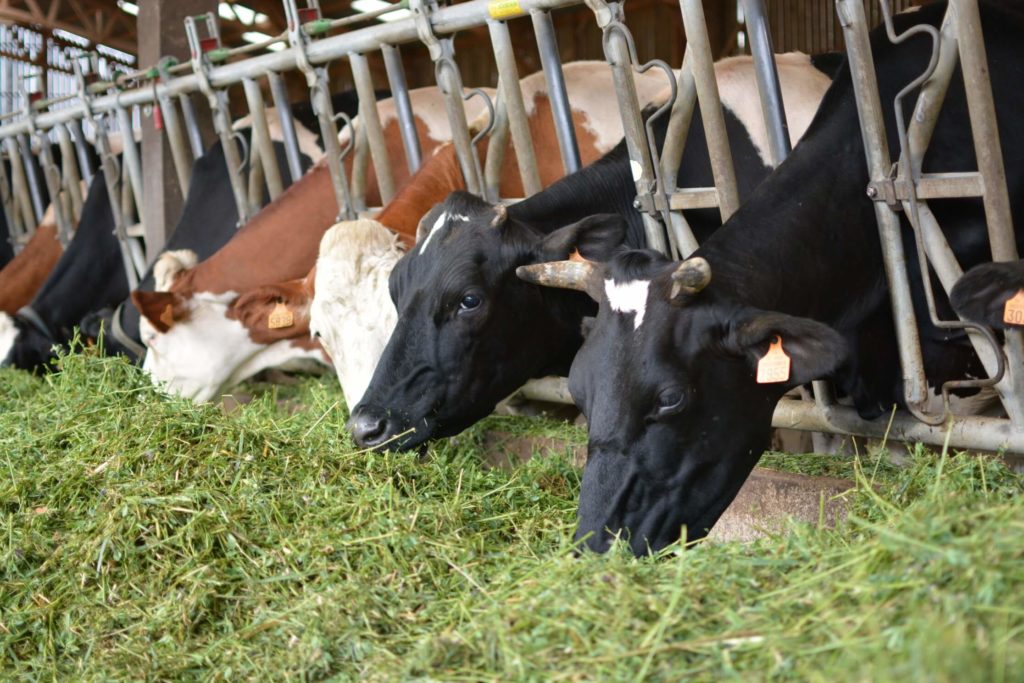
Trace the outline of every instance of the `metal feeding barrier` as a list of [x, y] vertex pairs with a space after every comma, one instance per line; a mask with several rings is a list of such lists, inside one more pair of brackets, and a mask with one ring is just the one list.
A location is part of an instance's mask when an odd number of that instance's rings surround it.
[[[143, 205], [141, 164], [130, 121], [133, 108], [153, 106], [160, 114], [180, 188], [186, 192], [190, 168], [204, 150], [190, 94], [204, 94], [224, 156], [241, 225], [258, 210], [265, 190], [274, 199], [302, 173], [295, 125], [281, 74], [297, 69], [305, 78], [342, 220], [374, 210], [365, 202], [370, 159], [383, 203], [395, 195], [395, 185], [367, 57], [380, 52], [393, 98], [408, 171], [419, 169], [422, 159], [400, 48], [416, 41], [427, 46], [452, 132], [453, 146], [468, 190], [496, 202], [506, 140], [511, 142], [526, 195], [540, 191], [541, 183], [508, 23], [529, 16], [545, 79], [560, 156], [567, 174], [581, 166], [551, 12], [585, 4], [593, 13], [612, 74], [636, 191], [635, 208], [642, 214], [649, 246], [675, 258], [685, 258], [699, 246], [682, 210], [718, 208], [723, 222], [739, 207], [736, 177], [713, 65], [713, 55], [702, 0], [679, 0], [687, 43], [678, 71], [661, 59], [641, 64], [619, 0], [477, 0], [441, 7], [436, 0], [405, 0], [368, 13], [334, 19], [324, 17], [318, 0], [283, 0], [288, 30], [263, 42], [232, 48], [223, 45], [213, 14], [186, 20], [191, 60], [181, 64], [166, 58], [153, 67], [103, 78], [76, 65], [78, 92], [52, 101], [33, 100], [15, 118], [0, 117], [0, 204], [16, 244], [22, 244], [43, 215], [44, 193], [61, 198], [56, 219], [65, 238], [82, 207], [76, 179], [91, 180], [94, 172], [81, 122], [87, 122], [110, 198], [129, 282], [134, 288], [147, 265], [141, 243], [129, 227]], [[1024, 452], [1024, 335], [1010, 330], [1001, 346], [990, 329], [938, 317], [926, 269], [930, 264], [947, 292], [962, 273], [926, 201], [946, 197], [979, 197], [984, 202], [994, 260], [1017, 259], [976, 0], [951, 0], [941, 30], [919, 27], [895, 36], [888, 0], [879, 0], [890, 39], [898, 43], [913, 33], [928, 33], [935, 50], [929, 70], [903, 90], [895, 102], [901, 157], [891, 160], [868, 38], [869, 28], [862, 0], [834, 0], [853, 78], [871, 181], [866, 191], [874, 201], [894, 312], [908, 411], [872, 423], [860, 419], [853, 408], [838, 404], [828, 383], [817, 381], [801, 400], [784, 398], [775, 410], [774, 426], [818, 432], [898, 439], [967, 448]], [[966, 330], [991, 379], [962, 381], [943, 386], [944, 412], [931, 414], [909, 283], [922, 276], [932, 322], [940, 327]], [[922, 164], [949, 81], [958, 64], [964, 72], [979, 169], [977, 173], [922, 173]], [[765, 0], [741, 0], [772, 166], [783, 162], [791, 149], [772, 46]], [[499, 77], [497, 102], [486, 101], [492, 119], [484, 131], [469, 129], [464, 100], [482, 92], [466, 91], [455, 58], [454, 33], [478, 27], [487, 27]], [[697, 106], [700, 111], [714, 183], [711, 187], [677, 187], [677, 169]], [[953, 388], [994, 386], [1009, 418], [951, 416], [948, 397]], [[327, 68], [337, 61], [347, 61], [360, 103], [358, 126], [332, 109]], [[645, 118], [636, 90], [636, 76], [652, 69], [663, 70], [672, 97]], [[281, 125], [288, 174], [282, 178], [269, 131], [262, 79], [266, 80]], [[232, 128], [228, 90], [240, 84], [252, 119], [249, 143]], [[548, 378], [529, 382], [521, 391], [526, 397], [571, 402], [563, 379]], [[922, 273], [906, 272], [898, 211], [902, 211], [913, 227]], [[667, 115], [667, 133], [662, 149], [653, 144], [652, 124]], [[903, 99], [921, 86], [911, 122], [904, 120]], [[124, 142], [120, 157], [111, 152], [108, 131], [119, 128]], [[399, 10], [411, 15], [385, 24], [360, 25]], [[492, 139], [482, 166], [474, 145], [488, 133]], [[51, 130], [60, 146], [60, 166], [49, 153]], [[54, 110], [49, 106], [70, 100], [79, 106]], [[281, 50], [253, 56], [254, 52], [280, 44]]]

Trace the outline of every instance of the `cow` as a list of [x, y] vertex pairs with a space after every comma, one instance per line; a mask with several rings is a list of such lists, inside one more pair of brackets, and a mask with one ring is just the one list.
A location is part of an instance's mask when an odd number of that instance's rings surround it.
[[[456, 193], [423, 217], [416, 247], [399, 262], [390, 279], [391, 295], [399, 311], [398, 322], [362, 400], [353, 410], [349, 427], [357, 444], [363, 447], [416, 448], [430, 439], [453, 435], [490, 413], [496, 404], [533, 377], [566, 372], [581, 343], [580, 322], [595, 309], [587, 297], [573, 293], [551, 292], [515, 279], [516, 267], [566, 257], [578, 235], [628, 231], [627, 244], [640, 247], [646, 242], [640, 216], [632, 207], [636, 191], [624, 141], [600, 160], [531, 197], [506, 209], [490, 205], [464, 193]], [[725, 60], [715, 65], [741, 198], [748, 198], [770, 170], [764, 124], [755, 105], [756, 84], [750, 57]], [[829, 83], [828, 76], [814, 68], [807, 56], [794, 53], [777, 58], [790, 135], [796, 141], [807, 127]], [[705, 187], [713, 184], [700, 114], [695, 111], [678, 174], [679, 187]], [[717, 210], [687, 211], [687, 218], [699, 238], [706, 237], [720, 222]], [[602, 260], [606, 255], [602, 239], [578, 244], [582, 256]], [[662, 144], [667, 123], [664, 118], [654, 126], [658, 146]]]
[[24, 248], [0, 271], [0, 313], [13, 314], [29, 303], [43, 283], [64, 250], [58, 238], [54, 214], [51, 205]]
[[5, 211], [0, 210], [0, 269], [6, 266], [14, 257], [14, 246], [12, 242], [12, 236], [9, 229], [6, 218]]
[[[571, 395], [589, 419], [589, 459], [583, 476], [576, 537], [593, 551], [604, 552], [616, 537], [624, 537], [637, 555], [658, 551], [685, 535], [687, 542], [703, 538], [727, 507], [768, 444], [773, 408], [786, 390], [817, 378], [830, 378], [868, 420], [903, 404], [903, 389], [890, 296], [872, 202], [864, 193], [869, 180], [849, 68], [841, 69], [810, 128], [792, 154], [691, 258], [678, 264], [650, 251], [618, 250], [610, 245], [622, 236], [605, 235], [605, 250], [614, 252], [607, 263], [545, 264], [523, 268], [522, 276], [535, 283], [547, 282], [584, 291], [598, 302], [598, 314], [569, 372]], [[1024, 102], [1019, 84], [1024, 68], [1024, 12], [1003, 3], [981, 2], [980, 7], [1012, 213], [1024, 216], [1024, 129], [1015, 124]], [[983, 376], [984, 370], [964, 334], [937, 328], [931, 322], [922, 283], [911, 277], [925, 372], [931, 387], [965, 376]], [[976, 167], [964, 87], [959, 79], [951, 84], [923, 171], [965, 171]], [[930, 204], [959, 262], [968, 268], [990, 260], [983, 207], [976, 199], [954, 199]], [[870, 36], [883, 103], [923, 71], [931, 55], [930, 41], [917, 38], [892, 46], [882, 28]], [[982, 302], [979, 273], [962, 281], [955, 299], [966, 316], [983, 318], [993, 304]], [[918, 23], [940, 26], [946, 6], [937, 2], [896, 20], [897, 34]], [[904, 217], [902, 226], [908, 273], [920, 273], [912, 229]], [[953, 316], [949, 300], [936, 288], [938, 315], [944, 320]], [[890, 141], [896, 140], [894, 114], [885, 112]], [[1002, 277], [1011, 288], [1020, 281]]]
[[[290, 306], [288, 325], [270, 327], [269, 316], [259, 313], [290, 301], [289, 296], [312, 289], [310, 269], [315, 263], [318, 244], [325, 233], [335, 222], [338, 210], [328, 169], [317, 167], [256, 216], [228, 244], [200, 264], [196, 255], [181, 251], [164, 255], [156, 262], [164, 277], [154, 292], [136, 291], [131, 296], [142, 317], [139, 331], [148, 350], [144, 366], [155, 382], [173, 392], [198, 401], [207, 401], [260, 370], [271, 367], [309, 368], [328, 362], [319, 344], [307, 334], [295, 336], [294, 329], [308, 328], [307, 304]], [[443, 99], [434, 87], [410, 91], [421, 147], [427, 158], [438, 145], [450, 137]], [[393, 174], [398, 184], [409, 178], [393, 101], [378, 102]], [[475, 117], [483, 113], [484, 104], [475, 97], [467, 102], [467, 110]], [[379, 195], [367, 197], [379, 202]]]
[[[108, 197], [102, 176], [96, 176], [88, 193], [78, 230], [30, 305], [22, 307], [6, 325], [10, 345], [0, 346], [0, 360], [4, 364], [30, 370], [46, 367], [53, 354], [53, 347], [70, 341], [74, 330], [88, 314], [106, 307], [112, 307], [128, 296], [127, 278], [122, 267], [114, 269], [113, 264], [122, 263], [120, 247], [114, 235], [113, 217], [109, 205], [101, 207]], [[200, 241], [217, 239], [217, 235], [233, 232], [237, 217], [213, 225], [212, 220], [225, 217], [218, 214], [193, 217], [197, 222], [185, 234], [199, 237]], [[315, 136], [299, 128], [300, 150], [322, 155], [315, 143]], [[221, 153], [220, 159], [222, 198], [226, 195], [228, 184]], [[276, 141], [279, 163], [284, 174], [283, 145]], [[244, 120], [239, 123], [238, 133], [244, 136], [249, 134]], [[277, 124], [274, 109], [268, 109], [268, 123]], [[209, 167], [213, 160], [201, 161], [196, 166], [201, 170]], [[216, 192], [215, 186], [203, 186], [204, 192]], [[277, 125], [271, 125], [271, 131], [278, 131]], [[202, 205], [201, 197], [192, 203]], [[221, 203], [228, 206], [234, 203], [229, 200]]]

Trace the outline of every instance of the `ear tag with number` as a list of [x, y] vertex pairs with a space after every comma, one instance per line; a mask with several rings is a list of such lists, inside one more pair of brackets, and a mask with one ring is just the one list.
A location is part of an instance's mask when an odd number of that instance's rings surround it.
[[790, 377], [791, 360], [782, 347], [781, 338], [776, 336], [765, 356], [758, 361], [756, 383], [763, 384], [787, 382]]
[[1018, 291], [1015, 295], [1006, 301], [1004, 308], [1003, 322], [1012, 325], [1024, 325], [1024, 289]]
[[294, 325], [294, 318], [293, 314], [284, 303], [278, 302], [275, 307], [269, 315], [268, 326], [269, 329], [280, 329], [290, 327]]

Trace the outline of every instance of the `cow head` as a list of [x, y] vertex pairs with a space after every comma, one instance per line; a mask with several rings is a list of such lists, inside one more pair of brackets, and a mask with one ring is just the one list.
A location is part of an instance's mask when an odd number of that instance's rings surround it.
[[1006, 306], [1008, 301], [1024, 289], [1024, 261], [981, 264], [971, 269], [958, 280], [951, 293], [950, 300], [957, 314], [967, 320], [987, 325], [996, 329], [1005, 329], [1010, 325], [1005, 321]]
[[627, 225], [619, 216], [596, 216], [546, 234], [509, 216], [504, 207], [495, 206], [465, 192], [456, 192], [429, 212], [420, 222], [416, 246], [398, 262], [390, 278], [391, 297], [398, 310], [398, 322], [361, 402], [354, 408], [350, 426], [356, 442], [365, 447], [416, 447], [430, 439], [455, 434], [490, 413], [495, 405], [532, 377], [544, 375], [552, 368], [566, 367], [581, 340], [578, 323], [593, 305], [585, 296], [533, 286], [514, 277], [517, 266], [568, 257], [575, 248], [590, 258], [603, 258], [623, 242]]
[[310, 310], [310, 330], [321, 342], [331, 358], [343, 389], [347, 405], [353, 408], [362, 397], [395, 325], [397, 313], [388, 293], [388, 279], [403, 250], [398, 246], [398, 235], [372, 219], [341, 222], [326, 233], [321, 242], [315, 277], [315, 292]]
[[[577, 535], [591, 549], [603, 553], [617, 535], [627, 538], [636, 555], [658, 550], [678, 539], [684, 526], [689, 540], [702, 538], [726, 508], [769, 443], [773, 408], [786, 390], [832, 372], [845, 358], [845, 345], [840, 335], [820, 322], [745, 306], [711, 283], [711, 268], [704, 258], [692, 258], [679, 264], [647, 250], [621, 253], [606, 265], [566, 262], [521, 268], [520, 276], [534, 283], [584, 290], [599, 302], [598, 314], [570, 370], [569, 387], [574, 399], [588, 419], [589, 455], [582, 482]], [[778, 338], [792, 365], [784, 381], [760, 385], [756, 379], [759, 361]]]
[[[271, 368], [306, 371], [320, 368], [326, 360], [319, 345], [308, 338], [308, 293], [299, 281], [254, 288], [245, 292], [195, 293], [185, 296], [175, 291], [133, 292], [132, 299], [141, 314], [140, 334], [147, 350], [143, 366], [155, 383], [174, 393], [199, 402], [210, 400], [264, 369]], [[177, 257], [164, 255], [156, 268], [158, 286], [172, 285], [178, 272], [167, 261]]]

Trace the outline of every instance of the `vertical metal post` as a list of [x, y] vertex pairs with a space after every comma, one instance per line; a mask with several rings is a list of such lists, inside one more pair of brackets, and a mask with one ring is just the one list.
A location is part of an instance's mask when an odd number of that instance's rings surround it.
[[[876, 202], [874, 208], [878, 222], [886, 274], [889, 284], [904, 386], [905, 400], [910, 410], [922, 415], [928, 394], [918, 330], [909, 284], [899, 218], [883, 202]], [[869, 30], [861, 0], [836, 0], [837, 13], [845, 38], [870, 180], [881, 181], [887, 179], [891, 163], [884, 121], [868, 34]]]
[[548, 96], [552, 106], [552, 114], [559, 142], [559, 148], [566, 174], [573, 173], [581, 168], [580, 156], [566, 90], [554, 27], [549, 13], [545, 11], [532, 11], [531, 18], [548, 89]]
[[64, 124], [59, 124], [54, 128], [57, 133], [59, 146], [61, 151], [63, 171], [64, 189], [69, 197], [73, 216], [75, 223], [80, 217], [83, 204], [83, 198], [81, 188], [81, 179], [72, 141], [69, 132]]
[[82, 177], [87, 186], [91, 185], [94, 174], [94, 170], [91, 160], [89, 156], [80, 119], [74, 119], [68, 122], [67, 127], [72, 135]]
[[21, 225], [16, 212], [12, 186], [6, 170], [6, 166], [4, 162], [2, 145], [0, 147], [0, 208], [3, 212], [3, 216], [9, 232], [8, 240], [16, 254], [20, 250], [21, 244], [17, 238], [21, 233]]
[[[515, 54], [507, 24], [502, 21], [491, 19], [487, 23], [499, 76], [498, 86], [500, 99], [506, 111], [513, 145], [515, 150], [518, 168], [526, 197], [536, 193], [543, 189], [533, 146], [529, 123], [520, 86]], [[490, 148], [488, 152], [489, 158], [491, 153]]]
[[202, 137], [195, 111], [190, 95], [183, 94], [178, 97], [193, 158], [198, 159], [203, 155], [205, 151], [202, 140]]
[[37, 138], [40, 149], [40, 158], [57, 228], [57, 236], [62, 246], [66, 247], [71, 238], [71, 222], [61, 201], [61, 173], [53, 160], [51, 144], [45, 132], [37, 132]]
[[395, 105], [407, 163], [410, 174], [415, 173], [422, 164], [422, 153], [411, 104], [399, 47], [391, 45], [383, 44], [381, 49], [393, 101]]
[[17, 140], [31, 200], [31, 204], [35, 217], [36, 225], [40, 222], [45, 212], [45, 205], [43, 201], [38, 171], [31, 150], [31, 144], [27, 135], [18, 135]]
[[[631, 172], [638, 195], [637, 208], [641, 208], [641, 196], [650, 197], [651, 191], [657, 187], [657, 178], [643, 120], [634, 78], [634, 66], [629, 34], [623, 22], [623, 10], [620, 2], [607, 3], [602, 0], [586, 0], [587, 5], [594, 11], [603, 32], [603, 47], [606, 60], [610, 65], [629, 155]], [[649, 212], [644, 210], [643, 217], [648, 247], [668, 255], [669, 249], [663, 225]]]
[[366, 132], [382, 202], [385, 206], [395, 194], [395, 188], [386, 143], [376, 103], [376, 96], [366, 56], [358, 53], [349, 54], [349, 60], [359, 101], [359, 113], [360, 125]]
[[[670, 195], [677, 190], [678, 173], [697, 100], [696, 88], [692, 70], [690, 49], [689, 44], [685, 50], [681, 66], [677, 76], [677, 94], [670, 116], [660, 159], [661, 171], [666, 195]], [[698, 248], [698, 243], [682, 211], [671, 211], [669, 215], [671, 223], [669, 228], [672, 232], [682, 258], [686, 258]]]
[[727, 220], [739, 206], [739, 201], [735, 174], [713, 64], [712, 51], [701, 0], [680, 0], [687, 43], [691, 56], [698, 101], [702, 117], [715, 182], [719, 197], [719, 203], [722, 220]]
[[165, 95], [158, 97], [154, 105], [160, 108], [163, 124], [172, 158], [178, 183], [182, 197], [186, 197], [188, 192], [190, 171], [192, 163], [186, 145], [186, 141], [181, 128], [181, 124], [174, 101], [171, 97]]
[[[249, 108], [252, 127], [251, 142], [252, 149], [257, 152], [262, 161], [263, 173], [271, 200], [276, 199], [284, 190], [273, 142], [271, 138], [267, 121], [264, 101], [260, 86], [254, 79], [246, 78], [242, 82], [245, 95]], [[249, 155], [254, 158], [255, 154]]]
[[288, 94], [283, 80], [280, 74], [269, 70], [267, 77], [275, 107], [281, 126], [286, 157], [291, 182], [297, 182], [303, 175], [294, 119], [292, 115]]
[[24, 235], [32, 232], [40, 221], [36, 218], [32, 204], [19, 143], [15, 136], [4, 140], [6, 145], [11, 166], [12, 189], [17, 210], [15, 214], [20, 215], [20, 221], [24, 229]]
[[791, 150], [791, 145], [769, 27], [766, 16], [765, 0], [741, 0], [743, 9], [748, 38], [754, 63], [757, 87], [766, 131], [768, 138], [772, 165], [777, 166], [786, 158]]
[[134, 200], [140, 216], [142, 212], [143, 202], [143, 188], [141, 160], [133, 132], [131, 117], [128, 111], [125, 107], [118, 105], [114, 109], [119, 128], [121, 132], [123, 148], [122, 157], [122, 163], [127, 169], [130, 186], [134, 195]]

